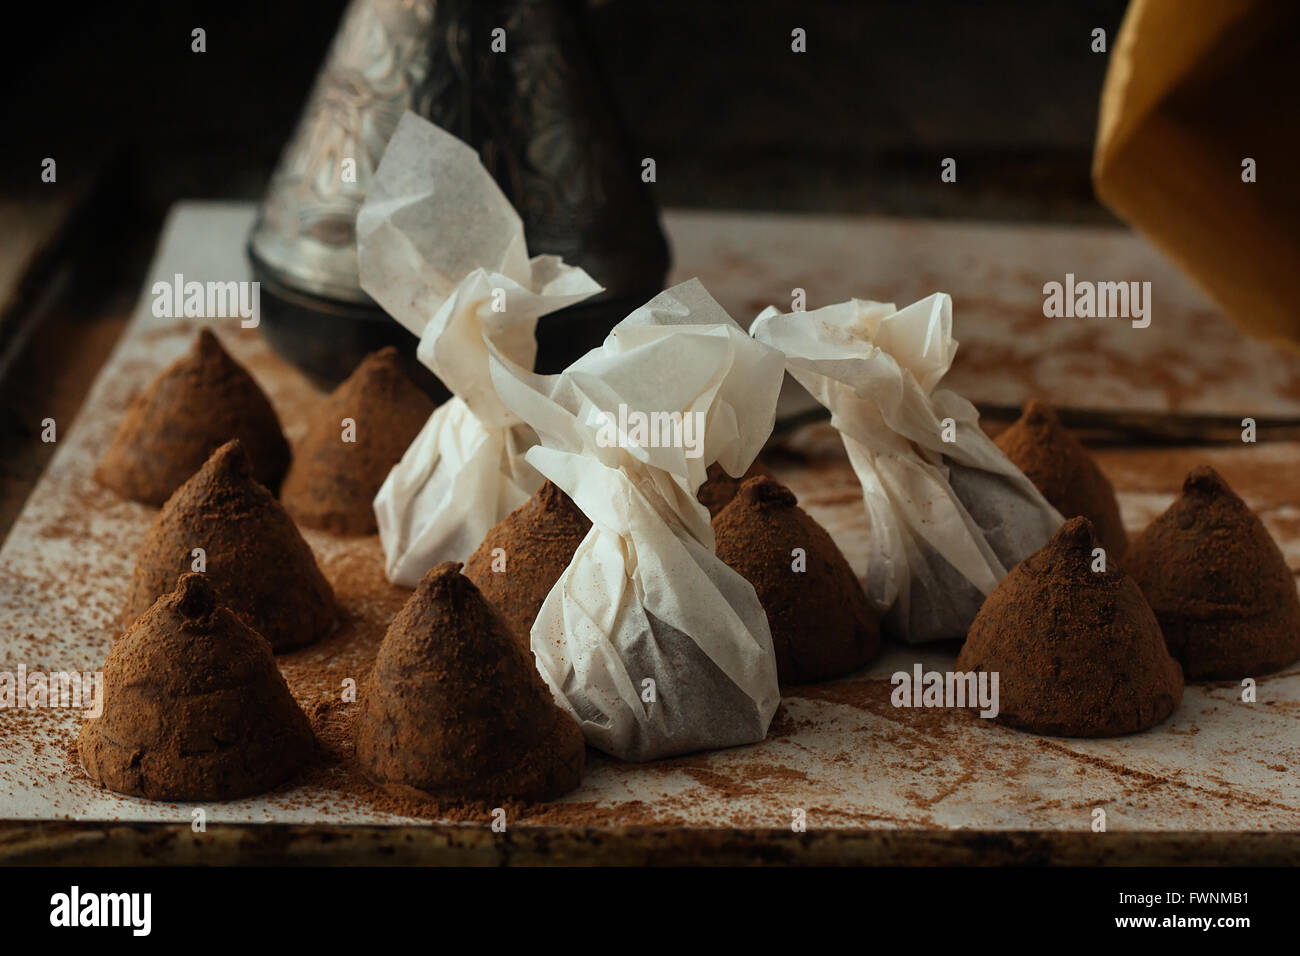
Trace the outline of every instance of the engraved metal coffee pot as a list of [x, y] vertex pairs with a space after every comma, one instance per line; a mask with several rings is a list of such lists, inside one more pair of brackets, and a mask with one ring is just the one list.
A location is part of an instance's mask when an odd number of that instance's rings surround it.
[[640, 178], [641, 164], [631, 151], [588, 40], [583, 5], [573, 0], [352, 0], [297, 126], [274, 172], [249, 241], [249, 254], [263, 291], [263, 327], [272, 345], [324, 387], [338, 383], [369, 352], [391, 343], [413, 356], [416, 340], [378, 308], [359, 286], [354, 221], [381, 155], [402, 113], [409, 108], [472, 144], [522, 217], [530, 254], [553, 253], [585, 269], [608, 290], [600, 296], [543, 319], [538, 328], [540, 371], [556, 371], [600, 341], [615, 322], [663, 288], [669, 257], [653, 199]]

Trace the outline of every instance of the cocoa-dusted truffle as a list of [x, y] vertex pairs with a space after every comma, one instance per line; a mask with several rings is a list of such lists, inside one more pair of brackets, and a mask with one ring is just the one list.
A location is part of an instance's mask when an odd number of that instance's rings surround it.
[[278, 418], [268, 398], [246, 370], [230, 357], [211, 330], [201, 329], [190, 352], [164, 370], [144, 391], [134, 398], [96, 475], [97, 480], [124, 497], [158, 507], [199, 469], [217, 447], [235, 438], [242, 442], [253, 464], [253, 475], [270, 490], [278, 490], [291, 456]]
[[227, 800], [265, 792], [293, 777], [315, 752], [314, 740], [307, 718], [296, 703], [274, 661], [269, 645], [218, 601], [203, 574], [182, 574], [174, 591], [163, 596], [113, 645], [103, 670], [104, 702], [102, 714], [83, 723], [77, 746], [82, 765], [92, 779], [110, 790], [156, 800]]
[[708, 467], [705, 481], [697, 491], [697, 499], [707, 507], [711, 518], [715, 518], [736, 495], [743, 482], [755, 476], [773, 477], [771, 471], [756, 459], [741, 477], [737, 478], [727, 473], [720, 464], [715, 462]]
[[364, 687], [356, 728], [356, 753], [363, 772], [394, 794], [444, 800], [551, 800], [575, 788], [581, 780], [585, 755], [584, 739], [576, 721], [555, 704], [532, 659], [473, 583], [459, 572], [460, 563], [444, 562], [430, 570], [390, 625]]
[[794, 494], [774, 479], [760, 476], [746, 479], [732, 501], [713, 519], [717, 557], [752, 583], [770, 624], [780, 682], [787, 684], [827, 680], [854, 671], [869, 662], [880, 650], [879, 621], [850, 565], [826, 530], [798, 506]]
[[[396, 348], [388, 347], [368, 356], [317, 408], [295, 453], [281, 492], [281, 500], [291, 516], [302, 526], [323, 529], [342, 535], [365, 535], [378, 531], [372, 503], [382, 483], [433, 412], [435, 405], [406, 375]], [[345, 434], [344, 420], [351, 420]]]
[[506, 620], [524, 647], [528, 647], [531, 628], [548, 594], [570, 562], [576, 549], [591, 528], [591, 522], [560, 488], [547, 480], [531, 498], [492, 528], [466, 563], [464, 573]]
[[956, 665], [957, 671], [998, 673], [999, 722], [1036, 733], [1077, 737], [1117, 736], [1150, 728], [1166, 719], [1182, 701], [1183, 681], [1179, 666], [1167, 651], [1155, 617], [1135, 582], [1115, 563], [1107, 560], [1105, 571], [1093, 571], [1097, 542], [1091, 523], [1081, 516], [1068, 519], [1044, 547], [1014, 567], [989, 595], [972, 624]]
[[1032, 399], [1025, 407], [1019, 420], [995, 439], [997, 445], [1066, 519], [1082, 515], [1090, 520], [1102, 545], [1111, 557], [1120, 557], [1127, 551], [1128, 543], [1113, 487], [1082, 444], [1060, 423], [1054, 410], [1045, 403]]
[[1211, 467], [1205, 466], [1193, 470], [1184, 482], [1181, 496], [1136, 539], [1124, 563], [1151, 603], [1171, 653], [1180, 661], [1188, 679], [1236, 679], [1276, 671], [1300, 658], [1300, 607], [1295, 580], [1278, 547], [1258, 517]]
[[232, 441], [220, 447], [193, 477], [183, 484], [162, 508], [149, 529], [139, 552], [122, 617], [125, 627], [171, 587], [178, 574], [195, 569], [195, 549], [202, 549], [207, 580], [221, 601], [280, 652], [316, 641], [330, 630], [337, 617], [332, 591], [300, 533], [276, 499], [252, 477], [249, 461], [239, 441]]

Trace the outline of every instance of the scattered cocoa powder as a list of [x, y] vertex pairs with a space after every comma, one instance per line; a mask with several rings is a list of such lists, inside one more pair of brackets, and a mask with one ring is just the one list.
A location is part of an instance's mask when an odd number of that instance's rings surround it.
[[1186, 477], [1180, 497], [1137, 538], [1125, 563], [1152, 606], [1170, 650], [1190, 679], [1236, 679], [1277, 671], [1300, 658], [1300, 604], [1294, 580], [1277, 545], [1254, 512], [1234, 492], [1213, 468], [1201, 465]]
[[[339, 538], [308, 532], [346, 615], [343, 626], [316, 644], [276, 658], [335, 762], [303, 771], [307, 787], [273, 796], [272, 807], [317, 807], [328, 792], [319, 820], [330, 821], [333, 810], [355, 813], [357, 801], [402, 815], [487, 823], [496, 804], [507, 808], [511, 823], [581, 827], [698, 824], [701, 789], [673, 787], [649, 799], [598, 804], [580, 800], [536, 805], [513, 802], [404, 800], [364, 783], [352, 754], [352, 729], [357, 706], [339, 701], [340, 678], [367, 673], [387, 624], [409, 594], [384, 579], [382, 551], [376, 538]], [[942, 709], [893, 709], [889, 681], [856, 681], [789, 687], [765, 746], [779, 762], [786, 747], [813, 748], [827, 766], [850, 767], [859, 779], [884, 775], [908, 782], [965, 779], [970, 765], [979, 767], [975, 788], [1008, 776], [1029, 788], [1044, 759], [1023, 757], [1023, 748], [993, 746], [961, 736], [962, 724], [980, 726], [983, 721]], [[11, 657], [52, 669], [67, 663], [61, 655], [71, 629], [62, 608], [71, 600], [96, 611], [88, 615], [106, 652], [112, 635], [98, 624], [119, 610], [120, 582], [130, 572], [129, 555], [122, 552], [122, 514], [143, 529], [145, 511], [92, 484], [79, 466], [72, 474], [54, 469], [50, 479], [76, 489], [42, 520], [41, 537], [96, 543], [94, 575], [77, 573], [55, 548], [27, 557], [24, 567], [6, 566], [10, 586], [0, 602], [12, 610], [53, 601], [61, 608], [48, 624], [11, 637]], [[1295, 501], [1296, 443], [1272, 442], [1244, 449], [1101, 449], [1096, 458], [1117, 486], [1133, 498], [1166, 496], [1198, 461], [1210, 460], [1264, 515], [1277, 535]], [[1236, 786], [1213, 792], [1194, 787], [1180, 765], [1153, 781], [1113, 760], [1103, 763], [1044, 740], [1036, 741], [1058, 772], [1079, 776], [1081, 807], [1092, 789], [1082, 781], [1136, 798], [1164, 791], [1172, 807], [1201, 806], [1204, 820], [1235, 807], [1234, 822], [1254, 813], [1249, 793]], [[0, 733], [26, 746], [61, 752], [80, 722], [63, 710], [0, 710]], [[321, 399], [270, 356], [262, 361], [235, 351], [271, 390], [285, 422], [301, 424]], [[943, 827], [922, 808], [948, 792], [946, 786], [895, 817], [842, 806], [819, 806], [804, 793], [799, 801], [810, 817], [873, 827], [882, 819], [902, 826]], [[824, 457], [791, 456], [791, 468], [807, 469], [800, 496], [817, 513], [808, 480], [855, 483], [832, 429]], [[745, 761], [728, 752], [679, 760], [713, 764], [711, 792], [725, 796], [753, 788]], [[639, 784], [676, 770], [677, 759], [627, 768], [589, 751], [596, 772]], [[713, 825], [755, 826], [766, 819], [752, 801], [735, 801], [735, 815], [711, 808]], [[66, 764], [54, 763], [13, 787], [60, 792], [70, 771]], [[105, 449], [112, 428], [98, 425], [99, 412], [89, 409], [77, 426], [97, 455]], [[830, 729], [831, 750], [807, 740], [786, 740], [797, 728]], [[117, 385], [100, 408], [112, 407], [114, 420], [125, 408], [129, 388]], [[1281, 718], [1300, 715], [1300, 704], [1269, 699], [1260, 704]], [[837, 803], [835, 775], [813, 776], [827, 803]], [[125, 380], [153, 365], [133, 360], [120, 367]], [[77, 788], [70, 788], [69, 815], [77, 812]], [[114, 588], [89, 583], [92, 577], [119, 582]], [[779, 825], [784, 804], [772, 809]]]
[[[341, 535], [372, 534], [378, 529], [372, 503], [383, 482], [434, 410], [434, 403], [405, 375], [397, 349], [389, 346], [367, 357], [313, 412], [284, 481], [281, 500], [289, 514], [302, 526], [324, 529]], [[344, 420], [351, 420], [352, 440], [344, 440]]]
[[145, 390], [134, 398], [96, 474], [97, 480], [127, 498], [158, 507], [199, 469], [217, 447], [235, 438], [242, 442], [251, 460], [256, 480], [274, 491], [278, 488], [290, 461], [290, 450], [275, 411], [264, 392], [246, 370], [231, 357], [211, 330], [200, 331], [189, 353], [165, 369]]
[[[562, 490], [548, 479], [531, 498], [492, 528], [466, 563], [464, 573], [506, 620], [524, 647], [528, 648], [531, 628], [548, 594], [570, 562], [576, 549], [591, 528], [591, 522]], [[498, 550], [504, 557], [504, 570], [494, 570]]]
[[[881, 648], [878, 617], [843, 554], [825, 529], [798, 506], [795, 496], [774, 478], [758, 476], [745, 480], [736, 496], [713, 520], [718, 557], [752, 583], [767, 616], [776, 654], [779, 679], [783, 684], [823, 681], [852, 672], [872, 660]], [[802, 570], [796, 570], [795, 549], [802, 549]]]
[[355, 728], [356, 757], [366, 775], [402, 799], [426, 795], [436, 800], [551, 800], [577, 787], [582, 777], [586, 745], [576, 721], [555, 704], [534, 663], [503, 618], [460, 571], [460, 563], [445, 562], [430, 570], [390, 625], [363, 690]]
[[250, 462], [238, 440], [222, 445], [192, 478], [185, 482], [168, 500], [151, 525], [138, 554], [120, 624], [125, 627], [147, 610], [159, 596], [170, 591], [178, 575], [194, 569], [194, 549], [203, 548], [206, 576], [219, 600], [268, 641], [276, 652], [311, 643], [328, 632], [338, 617], [331, 588], [318, 568], [313, 553], [277, 500], [252, 477]]
[[1016, 566], [988, 597], [973, 622], [957, 660], [957, 670], [999, 674], [999, 722], [1036, 733], [1077, 737], [1115, 736], [1145, 730], [1165, 720], [1180, 703], [1184, 686], [1181, 671], [1166, 649], [1158, 623], [1135, 581], [1110, 560], [1103, 570], [1093, 570], [1097, 540], [1090, 522], [1081, 516], [1069, 519], [1043, 548]]
[[262, 793], [291, 778], [313, 756], [314, 744], [308, 721], [292, 697], [266, 642], [220, 603], [203, 574], [182, 574], [174, 591], [162, 597], [114, 644], [104, 668], [105, 694], [103, 715], [83, 723], [77, 747], [85, 770], [98, 784], [117, 792], [159, 800], [225, 800]]
[[995, 443], [1066, 519], [1081, 515], [1091, 522], [1102, 545], [1112, 557], [1121, 557], [1127, 549], [1128, 543], [1114, 489], [1085, 448], [1059, 421], [1054, 410], [1045, 403], [1031, 399], [1019, 420], [996, 437]]

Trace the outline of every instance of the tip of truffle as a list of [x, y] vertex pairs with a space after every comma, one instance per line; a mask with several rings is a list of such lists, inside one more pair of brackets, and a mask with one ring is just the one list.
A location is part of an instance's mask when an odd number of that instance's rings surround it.
[[381, 373], [390, 373], [394, 371], [401, 371], [401, 359], [400, 354], [395, 346], [387, 346], [379, 350], [369, 354], [357, 365], [356, 372]]
[[210, 467], [215, 474], [236, 479], [251, 479], [251, 464], [240, 439], [232, 439], [215, 450], [210, 457], [206, 467]]
[[334, 391], [334, 395], [351, 395], [357, 390], [382, 388], [385, 401], [394, 397], [401, 383], [414, 385], [402, 355], [396, 347], [387, 346], [365, 356], [355, 367], [351, 373]]
[[566, 506], [566, 494], [553, 482], [547, 478], [535, 494], [536, 502], [539, 507], [544, 510], [558, 509]]
[[174, 594], [174, 605], [179, 613], [187, 620], [197, 620], [209, 616], [216, 607], [216, 598], [203, 574], [191, 572], [180, 575]]
[[764, 476], [754, 476], [744, 481], [736, 496], [742, 500], [759, 507], [770, 507], [774, 506], [791, 507], [797, 505], [797, 498], [787, 487], [774, 479]]
[[490, 604], [473, 581], [461, 573], [463, 563], [456, 561], [445, 561], [431, 568], [420, 581], [411, 600], [426, 607], [441, 607], [455, 617], [466, 615], [475, 615], [490, 609]]
[[1214, 496], [1225, 495], [1236, 495], [1217, 471], [1208, 465], [1201, 465], [1192, 470], [1185, 479], [1182, 490], [1184, 495], [1197, 494]]
[[1095, 530], [1090, 520], [1085, 517], [1078, 516], [1069, 519], [1058, 529], [1048, 543], [1048, 547], [1059, 550], [1073, 550], [1091, 552], [1097, 545]]
[[217, 355], [224, 355], [225, 351], [216, 335], [209, 328], [203, 328], [198, 333], [193, 348], [194, 354], [201, 357]]
[[1023, 407], [1021, 421], [1027, 424], [1038, 425], [1044, 424], [1059, 425], [1059, 419], [1054, 408], [1046, 402], [1036, 399], [1031, 399]]
[[417, 591], [424, 594], [441, 593], [450, 593], [474, 588], [474, 584], [460, 573], [464, 563], [456, 561], [443, 561], [427, 571], [417, 586]]

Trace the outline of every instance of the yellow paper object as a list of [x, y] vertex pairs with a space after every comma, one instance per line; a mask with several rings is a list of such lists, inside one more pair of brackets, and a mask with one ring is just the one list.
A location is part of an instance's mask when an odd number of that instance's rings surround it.
[[1300, 181], [1296, 165], [1300, 150], [1300, 6], [1292, 0], [1132, 0], [1115, 43], [1102, 95], [1092, 174], [1098, 198], [1156, 245], [1250, 334], [1300, 352]]

